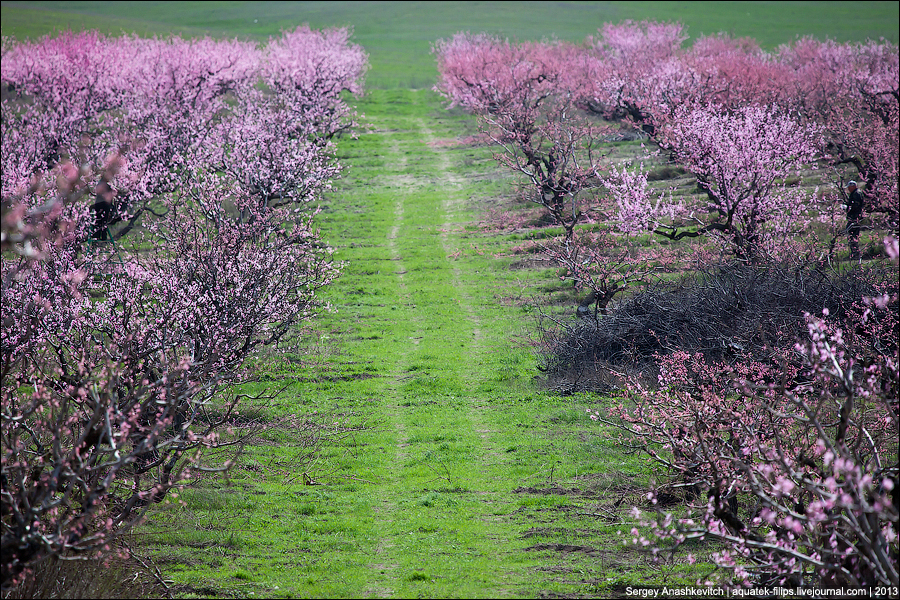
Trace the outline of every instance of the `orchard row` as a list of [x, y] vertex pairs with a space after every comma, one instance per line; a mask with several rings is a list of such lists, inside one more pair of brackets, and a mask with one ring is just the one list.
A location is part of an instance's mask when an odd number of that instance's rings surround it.
[[[226, 469], [229, 450], [260, 425], [238, 413], [241, 393], [235, 386], [252, 378], [245, 362], [262, 348], [273, 348], [294, 325], [312, 318], [318, 305], [317, 291], [338, 276], [329, 248], [319, 240], [309, 203], [320, 197], [342, 170], [334, 155], [334, 136], [352, 128], [354, 115], [343, 94], [360, 93], [368, 57], [343, 28], [317, 32], [303, 26], [261, 46], [234, 40], [107, 38], [94, 33], [67, 34], [26, 44], [4, 40], [2, 70], [3, 307], [2, 312], [2, 585], [5, 590], [28, 576], [30, 567], [49, 556], [103, 554], [115, 548], [111, 541], [197, 468]], [[219, 460], [203, 459], [199, 451], [219, 448]]]
[[[485, 134], [496, 146], [498, 161], [530, 180], [529, 199], [543, 206], [570, 239], [577, 223], [583, 222], [589, 208], [600, 206], [616, 229], [627, 233], [650, 232], [673, 239], [713, 234], [724, 242], [730, 252], [746, 258], [780, 251], [808, 227], [811, 219], [830, 220], [836, 203], [806, 194], [786, 182], [807, 165], [830, 169], [852, 164], [865, 196], [868, 212], [896, 235], [898, 219], [898, 117], [900, 110], [897, 45], [876, 42], [839, 44], [804, 38], [768, 54], [750, 40], [720, 36], [702, 37], [685, 48], [686, 34], [679, 24], [625, 22], [618, 25], [607, 24], [582, 44], [539, 42], [512, 43], [489, 35], [459, 34], [434, 46], [440, 74], [437, 89], [452, 103], [478, 114]], [[672, 194], [650, 188], [642, 163], [623, 170], [606, 161], [604, 143], [614, 138], [622, 122], [649, 138], [665, 157], [695, 175], [707, 198], [693, 205]], [[835, 191], [841, 192], [844, 170], [834, 170]]]
[[[541, 250], [566, 280], [589, 292], [573, 325], [550, 316], [542, 331], [546, 371], [567, 384], [614, 394], [607, 409], [590, 410], [590, 416], [619, 430], [621, 445], [643, 452], [670, 477], [649, 494], [654, 517], [635, 511], [646, 529], [632, 529], [633, 543], [653, 548], [657, 556], [684, 548], [688, 562], [716, 562], [736, 585], [845, 586], [898, 585], [898, 322], [897, 258], [900, 85], [897, 45], [881, 42], [839, 44], [802, 38], [769, 54], [750, 40], [716, 36], [700, 38], [685, 48], [686, 34], [679, 24], [628, 22], [604, 27], [585, 43], [543, 42], [512, 43], [490, 35], [459, 34], [434, 46], [440, 74], [437, 91], [478, 116], [483, 139], [494, 146], [496, 159], [524, 181], [523, 198], [540, 206], [563, 234]], [[888, 232], [884, 245], [890, 263], [840, 272], [827, 269], [838, 230], [847, 172], [860, 183], [869, 227]], [[720, 243], [713, 262], [701, 276], [668, 288], [654, 275], [665, 255], [634, 252], [636, 233], [662, 239], [706, 238]], [[643, 162], [622, 166], [608, 159], [608, 143], [628, 131], [647, 145], [646, 162], [656, 155], [692, 174], [703, 193], [699, 201], [650, 184]], [[795, 183], [808, 168], [827, 170], [834, 187], [814, 194]], [[720, 544], [718, 553], [704, 545], [712, 539]], [[832, 241], [817, 234], [832, 229]]]

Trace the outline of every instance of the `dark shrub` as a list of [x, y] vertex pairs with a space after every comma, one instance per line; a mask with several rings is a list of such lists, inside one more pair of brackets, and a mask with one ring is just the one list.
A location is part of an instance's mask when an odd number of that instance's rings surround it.
[[[805, 313], [821, 316], [827, 308], [829, 320], [843, 325], [866, 309], [861, 299], [882, 294], [892, 282], [896, 286], [896, 271], [886, 265], [866, 266], [842, 272], [830, 271], [807, 265], [798, 266], [781, 263], [758, 265], [736, 263], [718, 265], [686, 275], [676, 282], [659, 283], [610, 307], [608, 316], [578, 318], [569, 324], [545, 320], [540, 325], [542, 340], [540, 369], [548, 374], [551, 385], [562, 391], [601, 390], [617, 381], [617, 374], [643, 373], [652, 382], [656, 376], [655, 357], [678, 350], [701, 355], [709, 362], [729, 363], [737, 360], [772, 361], [774, 349], [790, 348], [806, 331]], [[878, 348], [881, 353], [896, 352], [897, 331], [889, 348]], [[897, 311], [896, 303], [887, 309]]]

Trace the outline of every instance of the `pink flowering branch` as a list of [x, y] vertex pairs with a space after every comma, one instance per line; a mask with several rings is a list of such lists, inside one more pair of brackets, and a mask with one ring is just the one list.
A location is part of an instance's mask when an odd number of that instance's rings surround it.
[[728, 113], [721, 108], [701, 108], [686, 106], [674, 111], [673, 116], [656, 124], [655, 138], [674, 160], [696, 175], [709, 201], [699, 204], [686, 204], [650, 189], [641, 171], [634, 173], [615, 170], [603, 180], [619, 203], [618, 223], [629, 231], [649, 231], [673, 240], [704, 235], [717, 235], [741, 258], [753, 259], [765, 251], [770, 251], [804, 224], [802, 212], [797, 209], [809, 203], [800, 190], [785, 183], [787, 178], [795, 175], [818, 156], [820, 144], [815, 128], [802, 125], [775, 107], [765, 109], [752, 106]]
[[577, 312], [580, 317], [591, 317], [596, 320], [598, 315], [607, 315], [607, 308], [614, 297], [636, 286], [640, 286], [649, 282], [655, 270], [648, 265], [651, 257], [644, 257], [645, 260], [636, 260], [624, 246], [621, 239], [604, 232], [596, 233], [581, 232], [568, 239], [557, 239], [542, 247], [542, 253], [552, 264], [562, 268], [560, 279], [572, 281], [575, 290], [588, 292], [580, 304]]
[[690, 540], [713, 539], [725, 543], [726, 549], [713, 557], [738, 584], [843, 586], [897, 585], [898, 515], [895, 495], [900, 473], [896, 451], [898, 429], [897, 282], [885, 294], [865, 300], [848, 314], [852, 326], [842, 331], [822, 318], [808, 317], [807, 333], [794, 347], [781, 350], [781, 364], [775, 365], [746, 360], [729, 365], [709, 363], [701, 357], [678, 352], [659, 358], [660, 374], [656, 387], [632, 380], [620, 405], [607, 417], [592, 415], [624, 432], [623, 442], [642, 451], [676, 476], [668, 489], [684, 498], [687, 514], [677, 515], [658, 509], [656, 518], [645, 522], [658, 552], [666, 544], [674, 551]]
[[596, 201], [597, 173], [603, 156], [600, 144], [611, 128], [587, 119], [578, 106], [578, 97], [574, 90], [580, 81], [583, 55], [576, 47], [564, 44], [512, 43], [485, 35], [457, 34], [453, 39], [439, 41], [434, 48], [441, 76], [436, 89], [455, 105], [461, 105], [477, 114], [484, 134], [498, 148], [494, 159], [512, 171], [523, 176], [527, 187], [524, 197], [544, 208], [552, 223], [564, 229], [567, 240], [571, 240], [576, 225], [584, 220], [587, 209]]

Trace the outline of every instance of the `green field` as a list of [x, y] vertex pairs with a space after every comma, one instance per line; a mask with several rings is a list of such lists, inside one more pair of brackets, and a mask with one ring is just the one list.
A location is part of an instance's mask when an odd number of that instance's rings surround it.
[[54, 2], [2, 2], [2, 35], [34, 38], [59, 29], [95, 29], [107, 33], [136, 32], [142, 35], [165, 34], [235, 36], [262, 40], [305, 22], [313, 27], [352, 26], [355, 40], [370, 53], [372, 68], [367, 81], [372, 88], [427, 88], [433, 86], [436, 72], [430, 50], [432, 42], [460, 31], [489, 32], [521, 40], [551, 38], [578, 41], [595, 34], [602, 23], [646, 19], [683, 22], [692, 37], [722, 32], [755, 38], [762, 46], [770, 49], [804, 35], [843, 41], [874, 39], [900, 40], [900, 2], [442, 2]]
[[[461, 30], [494, 32], [519, 39], [584, 39], [604, 22], [631, 19], [682, 20], [693, 35], [722, 31], [755, 38], [768, 48], [805, 34], [848, 41], [882, 37], [898, 41], [898, 2], [563, 2], [555, 3], [459, 2], [2, 2], [2, 33], [24, 39], [67, 28], [93, 28], [109, 33], [239, 36], [262, 39], [302, 23], [318, 27], [350, 25], [372, 58], [368, 94], [357, 103], [364, 125], [358, 139], [341, 138], [338, 157], [348, 170], [322, 204], [318, 222], [344, 273], [325, 294], [333, 309], [300, 333], [292, 353], [260, 364], [261, 377], [287, 390], [268, 410], [268, 416], [321, 414], [358, 429], [323, 443], [320, 454], [312, 459], [293, 446], [293, 431], [276, 428], [259, 436], [226, 480], [211, 477], [188, 486], [177, 499], [158, 508], [135, 536], [135, 548], [151, 558], [179, 597], [623, 597], [627, 587], [695, 583], [712, 569], [703, 559], [715, 548], [696, 544], [697, 565], [653, 561], [649, 553], [630, 544], [630, 506], [641, 504], [654, 473], [645, 459], [622, 451], [612, 434], [586, 417], [604, 401], [588, 395], [558, 396], [544, 390], [529, 341], [535, 330], [535, 305], [550, 305], [572, 316], [577, 299], [552, 269], [535, 268], [522, 248], [546, 233], [538, 229], [509, 230], [487, 222], [493, 209], [510, 204], [510, 179], [492, 162], [490, 149], [461, 143], [476, 130], [472, 116], [446, 108], [431, 88], [437, 75], [429, 44]], [[615, 148], [620, 155], [640, 151], [636, 142]]]

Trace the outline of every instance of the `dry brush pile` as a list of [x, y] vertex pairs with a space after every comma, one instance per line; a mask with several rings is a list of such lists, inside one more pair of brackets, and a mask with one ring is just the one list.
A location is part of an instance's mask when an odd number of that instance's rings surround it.
[[[587, 311], [577, 320], [554, 319], [549, 314], [542, 317], [548, 326], [541, 328], [543, 363], [540, 368], [560, 386], [568, 380], [570, 391], [597, 389], [605, 381], [607, 390], [613, 381], [622, 381], [621, 375], [640, 376], [654, 382], [658, 374], [657, 356], [682, 351], [701, 356], [709, 363], [732, 363], [745, 360], [773, 363], [778, 351], [804, 335], [806, 330], [805, 314], [829, 313], [829, 321], [844, 328], [852, 327], [866, 309], [862, 298], [882, 296], [890, 287], [897, 270], [884, 264], [839, 272], [824, 266], [814, 267], [797, 261], [754, 265], [738, 262], [699, 269], [670, 282], [658, 281], [614, 304], [604, 316]], [[897, 344], [889, 338], [871, 341], [889, 354], [897, 351]]]

